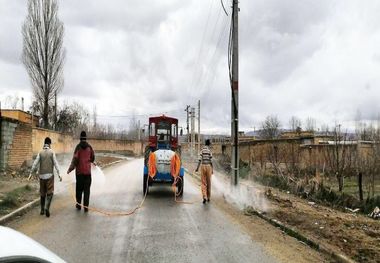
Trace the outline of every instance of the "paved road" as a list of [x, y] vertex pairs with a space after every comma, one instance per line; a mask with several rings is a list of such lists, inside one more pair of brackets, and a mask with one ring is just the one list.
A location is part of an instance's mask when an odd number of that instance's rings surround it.
[[[170, 186], [158, 185], [151, 188], [148, 196], [142, 209], [132, 216], [126, 217], [107, 217], [94, 213], [76, 212], [68, 191], [57, 194], [52, 207], [52, 216], [48, 219], [38, 215], [38, 209], [34, 210], [10, 226], [32, 237], [69, 262], [220, 262], [277, 262], [266, 253], [260, 244], [256, 243], [246, 234], [242, 232], [241, 228], [233, 223], [213, 204], [204, 205], [199, 202], [191, 205], [177, 204], [173, 201], [173, 196]], [[128, 210], [140, 202], [142, 197], [142, 170], [143, 160], [139, 159], [122, 163], [105, 169], [106, 181], [103, 185], [93, 185], [90, 203], [94, 206], [110, 210]], [[184, 200], [200, 198], [198, 186], [186, 179]]]

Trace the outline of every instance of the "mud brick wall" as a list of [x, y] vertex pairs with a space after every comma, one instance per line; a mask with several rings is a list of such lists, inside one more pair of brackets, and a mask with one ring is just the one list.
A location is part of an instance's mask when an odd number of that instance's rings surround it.
[[138, 156], [142, 155], [144, 149], [143, 147], [143, 143], [139, 141], [120, 140], [102, 139], [87, 139], [88, 143], [93, 147], [94, 151], [102, 152], [123, 153], [129, 154], [131, 155]]
[[[5, 117], [1, 118], [1, 129], [0, 140], [1, 144], [0, 151], [0, 171], [10, 168], [11, 169], [20, 169], [25, 162], [30, 164], [34, 157], [40, 152], [43, 147], [45, 137], [50, 137], [52, 141], [52, 149], [58, 154], [72, 153], [79, 140], [73, 138], [72, 134], [65, 134], [50, 130], [38, 128], [32, 128], [30, 123], [19, 122], [19, 121]], [[89, 139], [88, 141], [97, 152], [125, 153], [130, 155], [141, 156], [144, 149], [144, 143], [139, 141], [116, 140], [104, 139]]]
[[51, 147], [57, 155], [58, 154], [70, 153], [74, 151], [74, 141], [72, 135], [58, 132], [50, 130], [38, 128], [33, 128], [32, 135], [32, 142], [33, 156], [35, 156], [40, 152], [43, 147], [45, 138], [48, 137], [52, 140], [52, 144]]
[[[44, 140], [47, 137], [51, 138], [52, 142], [51, 148], [55, 151], [56, 154], [73, 153], [76, 146], [79, 142], [79, 139], [75, 139], [71, 134], [65, 134], [49, 130], [38, 128], [33, 128], [33, 140], [32, 138], [33, 153], [34, 157], [41, 150], [43, 146]], [[134, 141], [120, 140], [103, 139], [87, 139], [88, 143], [93, 147], [94, 151], [103, 152], [124, 153], [128, 153], [131, 155], [139, 156], [142, 152], [142, 143]]]
[[8, 168], [15, 169], [20, 168], [23, 164], [25, 162], [32, 159], [32, 128], [30, 124], [22, 123], [11, 119], [3, 118], [1, 122], [1, 136], [0, 165], [0, 171]]
[[[222, 143], [218, 142], [214, 143], [212, 142], [210, 147], [214, 155], [218, 154], [222, 154], [222, 152], [226, 150], [226, 145]], [[190, 153], [190, 147], [188, 143], [186, 142], [180, 143], [182, 152]], [[196, 144], [195, 146], [194, 157], [195, 155], [198, 159], [198, 144]], [[201, 149], [204, 145], [203, 142], [202, 144], [201, 142]], [[230, 148], [228, 148], [229, 150], [230, 152]]]

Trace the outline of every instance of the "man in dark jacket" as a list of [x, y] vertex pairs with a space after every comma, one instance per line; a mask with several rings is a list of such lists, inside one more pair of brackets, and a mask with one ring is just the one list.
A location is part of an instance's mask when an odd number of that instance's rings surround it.
[[86, 132], [82, 131], [80, 135], [80, 143], [76, 146], [71, 164], [66, 174], [68, 174], [75, 169], [76, 171], [76, 200], [77, 202], [76, 207], [79, 211], [81, 208], [80, 204], [82, 203], [82, 194], [84, 194], [83, 203], [84, 207], [84, 212], [88, 212], [89, 200], [90, 195], [91, 177], [91, 163], [94, 163], [95, 159], [95, 155], [93, 150], [91, 146], [87, 143], [86, 138]]

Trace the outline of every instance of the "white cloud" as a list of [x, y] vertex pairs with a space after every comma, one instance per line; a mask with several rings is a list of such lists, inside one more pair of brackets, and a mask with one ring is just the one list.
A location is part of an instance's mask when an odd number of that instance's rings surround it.
[[[227, 64], [228, 19], [224, 14], [218, 1], [185, 1], [177, 0], [155, 1], [151, 0], [137, 1], [82, 1], [66, 0], [60, 2], [60, 17], [65, 24], [65, 46], [67, 51], [65, 69], [65, 87], [61, 95], [61, 100], [74, 99], [86, 105], [90, 109], [96, 104], [100, 115], [122, 115], [167, 112], [180, 118], [184, 127], [185, 114], [183, 110], [187, 104], [194, 104], [200, 98], [202, 102], [202, 129], [228, 133], [230, 126], [230, 93]], [[309, 116], [316, 118], [320, 124], [338, 121], [349, 123], [355, 116], [356, 110], [360, 109], [364, 119], [375, 118], [380, 110], [379, 102], [380, 66], [380, 20], [378, 16], [380, 5], [377, 1], [308, 1], [255, 0], [240, 2], [240, 123], [243, 130], [257, 128], [266, 115], [278, 115], [285, 126], [292, 114], [304, 119]], [[22, 47], [21, 28], [26, 12], [26, 1], [0, 0], [0, 96], [0, 100], [16, 91], [30, 102], [31, 96], [29, 80], [20, 61]], [[121, 121], [113, 117], [112, 122]]]

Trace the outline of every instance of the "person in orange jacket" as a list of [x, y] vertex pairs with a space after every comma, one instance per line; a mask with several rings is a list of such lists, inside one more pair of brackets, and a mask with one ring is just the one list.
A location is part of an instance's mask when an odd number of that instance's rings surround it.
[[203, 204], [210, 201], [211, 191], [211, 177], [213, 173], [212, 157], [212, 153], [210, 149], [210, 141], [208, 138], [205, 142], [205, 146], [201, 149], [199, 156], [199, 161], [196, 170], [197, 173], [199, 169], [200, 166], [201, 168], [201, 187], [203, 198]]

